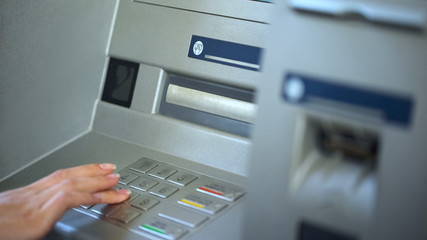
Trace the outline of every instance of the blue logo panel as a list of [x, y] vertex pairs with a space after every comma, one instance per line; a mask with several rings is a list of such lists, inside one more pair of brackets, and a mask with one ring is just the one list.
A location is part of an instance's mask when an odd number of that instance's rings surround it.
[[[380, 91], [342, 84], [333, 83], [329, 81], [317, 78], [290, 73], [285, 76], [284, 85], [282, 89], [282, 96], [286, 101], [297, 104], [303, 104], [312, 103], [321, 100], [336, 103], [340, 106], [348, 106], [349, 111], [353, 110], [350, 106], [356, 106], [362, 109], [368, 109], [380, 113], [381, 118], [388, 123], [397, 123], [406, 126], [410, 125], [414, 102], [411, 97]], [[360, 110], [360, 114], [367, 113]]]
[[189, 49], [188, 53], [188, 57], [211, 62], [217, 63], [249, 70], [256, 71], [260, 71], [261, 67], [260, 62], [262, 48], [246, 45], [220, 40], [209, 38], [193, 35], [191, 40]]

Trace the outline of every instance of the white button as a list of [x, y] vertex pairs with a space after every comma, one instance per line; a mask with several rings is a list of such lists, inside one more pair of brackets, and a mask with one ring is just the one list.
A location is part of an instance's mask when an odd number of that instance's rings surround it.
[[194, 43], [193, 48], [193, 53], [198, 56], [199, 55], [203, 52], [204, 45], [203, 44], [201, 41], [198, 41]]

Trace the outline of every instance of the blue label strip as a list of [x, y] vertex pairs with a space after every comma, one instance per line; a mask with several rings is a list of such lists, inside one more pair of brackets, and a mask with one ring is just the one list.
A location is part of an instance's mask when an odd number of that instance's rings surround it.
[[193, 35], [191, 40], [189, 49], [188, 53], [188, 57], [206, 61], [213, 62], [226, 65], [254, 71], [260, 71], [261, 67], [260, 62], [261, 53], [262, 49], [258, 47], [251, 46], [209, 38]]
[[[320, 79], [304, 76], [297, 74], [290, 73], [286, 75], [282, 92], [284, 99], [290, 102], [301, 103], [310, 102], [310, 100], [315, 98], [362, 107], [378, 111], [382, 113], [381, 116], [385, 122], [398, 123], [406, 126], [410, 125], [414, 102], [411, 97], [404, 96], [368, 89], [346, 85], [333, 83]], [[296, 89], [293, 93], [285, 89], [295, 88]]]

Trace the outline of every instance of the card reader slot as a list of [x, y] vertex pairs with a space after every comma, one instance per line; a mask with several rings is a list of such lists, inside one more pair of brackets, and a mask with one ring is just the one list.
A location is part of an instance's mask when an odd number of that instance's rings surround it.
[[165, 85], [159, 113], [177, 119], [182, 120], [204, 126], [214, 129], [227, 132], [245, 137], [249, 137], [255, 118], [257, 106], [254, 102], [254, 91], [249, 90], [214, 82], [175, 75], [168, 75]]
[[221, 96], [205, 92], [179, 86], [173, 84], [169, 84], [166, 96], [166, 102], [189, 108], [214, 114], [249, 123], [253, 123], [255, 118], [256, 108], [255, 104], [231, 98]]

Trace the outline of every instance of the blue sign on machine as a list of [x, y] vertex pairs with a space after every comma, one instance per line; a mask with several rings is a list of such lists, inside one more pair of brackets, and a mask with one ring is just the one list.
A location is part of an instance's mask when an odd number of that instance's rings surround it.
[[[292, 103], [303, 104], [317, 103], [322, 102], [325, 104], [331, 103], [330, 106], [338, 107], [362, 114], [364, 113], [369, 114], [376, 112], [384, 122], [391, 123], [396, 123], [405, 126], [410, 126], [411, 118], [414, 103], [412, 98], [408, 96], [355, 86], [344, 84], [335, 83], [326, 80], [293, 73], [288, 73], [285, 77], [282, 90], [282, 95], [285, 100]], [[363, 111], [364, 108], [368, 111]]]
[[237, 43], [220, 40], [209, 38], [193, 35], [191, 41], [188, 53], [188, 57], [202, 60], [226, 65], [254, 71], [260, 71], [261, 68], [260, 61], [261, 54], [262, 48]]

